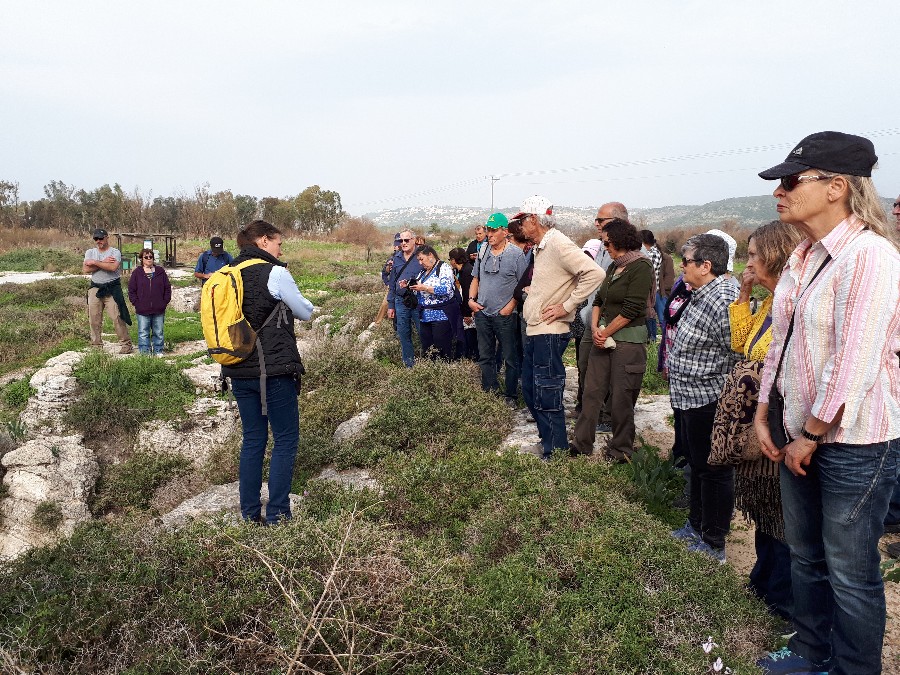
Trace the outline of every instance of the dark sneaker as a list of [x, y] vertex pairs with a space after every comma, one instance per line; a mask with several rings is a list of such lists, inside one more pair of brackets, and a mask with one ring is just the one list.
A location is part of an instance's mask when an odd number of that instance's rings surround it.
[[884, 529], [884, 534], [900, 534], [900, 521], [895, 523], [885, 524]]
[[780, 650], [775, 652], [771, 652], [765, 657], [757, 661], [756, 665], [762, 669], [767, 675], [789, 675], [793, 674], [798, 675], [804, 673], [820, 673], [823, 675], [827, 675], [827, 672], [817, 668], [815, 664], [809, 660], [793, 652], [789, 648], [785, 647]]
[[690, 500], [688, 495], [682, 494], [672, 502], [672, 508], [683, 509], [689, 509], [690, 505]]
[[607, 423], [601, 423], [597, 425], [596, 430], [599, 433], [612, 433], [611, 425]]
[[900, 542], [893, 542], [895, 543], [888, 544], [885, 549], [887, 555], [894, 559], [900, 559]]
[[700, 535], [691, 524], [690, 521], [686, 521], [685, 525], [679, 529], [671, 532], [671, 536], [677, 539], [690, 543], [700, 541]]

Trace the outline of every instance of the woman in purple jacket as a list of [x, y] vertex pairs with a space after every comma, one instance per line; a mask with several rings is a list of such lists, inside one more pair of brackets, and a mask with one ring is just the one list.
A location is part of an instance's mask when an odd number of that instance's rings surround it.
[[128, 286], [129, 298], [136, 311], [138, 322], [138, 347], [140, 354], [147, 355], [152, 352], [158, 357], [162, 356], [164, 343], [163, 330], [165, 310], [171, 299], [171, 284], [163, 267], [155, 265], [155, 258], [152, 250], [145, 248], [140, 252], [141, 264], [131, 275]]

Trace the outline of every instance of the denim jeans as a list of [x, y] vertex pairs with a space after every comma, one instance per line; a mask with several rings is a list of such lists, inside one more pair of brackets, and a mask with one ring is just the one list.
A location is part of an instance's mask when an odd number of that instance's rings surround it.
[[496, 351], [494, 345], [499, 342], [505, 364], [505, 393], [508, 398], [517, 398], [520, 372], [520, 362], [518, 352], [519, 315], [515, 312], [507, 316], [486, 316], [481, 311], [474, 315], [478, 340], [479, 360], [482, 387], [483, 391], [499, 391], [498, 370], [495, 358]]
[[705, 542], [714, 548], [720, 549], [725, 547], [725, 538], [729, 531], [734, 503], [734, 466], [708, 465], [711, 448], [711, 439], [717, 400], [701, 407], [681, 410], [681, 441], [691, 466], [689, 521]]
[[667, 301], [667, 297], [661, 294], [662, 293], [657, 292], [654, 305], [661, 333], [664, 333], [665, 327], [665, 305]]
[[266, 520], [270, 525], [291, 517], [289, 494], [299, 439], [298, 397], [295, 380], [292, 376], [277, 376], [266, 379], [267, 417], [261, 413], [260, 382], [258, 378], [243, 379], [232, 378], [231, 387], [239, 409], [243, 430], [243, 438], [239, 469], [239, 490], [242, 517], [251, 521], [261, 514], [261, 502], [260, 498], [263, 462], [268, 436], [268, 426], [272, 428], [273, 444], [269, 469], [269, 500], [266, 510]]
[[786, 620], [790, 620], [793, 614], [793, 601], [791, 575], [790, 551], [787, 545], [774, 537], [756, 529], [755, 534], [755, 548], [757, 559], [749, 575], [749, 589], [768, 606], [771, 611]]
[[656, 340], [657, 336], [657, 317], [649, 317], [646, 319], [646, 323], [648, 334], [648, 341], [652, 342]]
[[412, 330], [415, 329], [416, 333], [420, 334], [420, 316], [418, 308], [410, 309], [405, 306], [400, 298], [396, 298], [394, 305], [396, 320], [395, 328], [401, 345], [402, 359], [405, 366], [410, 368], [414, 365], [415, 357], [412, 336]]
[[162, 354], [164, 345], [163, 329], [164, 323], [164, 313], [149, 315], [137, 314], [138, 328], [138, 349], [141, 354], [149, 354], [151, 350], [151, 341], [152, 343], [152, 351], [156, 354]]
[[563, 403], [563, 394], [566, 376], [562, 358], [571, 336], [570, 332], [563, 334], [546, 334], [526, 336], [524, 347], [524, 358], [522, 366], [522, 391], [524, 400], [535, 420], [541, 440], [544, 459], [549, 458], [554, 450], [568, 450], [568, 444]]
[[864, 445], [832, 443], [820, 445], [812, 457], [806, 476], [794, 476], [783, 464], [780, 473], [786, 539], [791, 551], [795, 634], [789, 642], [790, 650], [818, 664], [825, 664], [831, 657], [830, 674], [880, 674], [886, 610], [878, 544], [896, 480], [900, 438], [889, 441]]

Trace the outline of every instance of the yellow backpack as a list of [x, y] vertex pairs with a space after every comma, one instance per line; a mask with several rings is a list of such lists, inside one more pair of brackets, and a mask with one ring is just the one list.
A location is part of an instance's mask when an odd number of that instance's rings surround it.
[[236, 265], [229, 265], [219, 269], [208, 278], [201, 289], [201, 300], [200, 317], [209, 356], [218, 363], [228, 366], [237, 364], [249, 357], [253, 351], [257, 338], [257, 332], [252, 328], [242, 312], [243, 294], [243, 282], [241, 272], [244, 268], [266, 262], [259, 259], [251, 259]]

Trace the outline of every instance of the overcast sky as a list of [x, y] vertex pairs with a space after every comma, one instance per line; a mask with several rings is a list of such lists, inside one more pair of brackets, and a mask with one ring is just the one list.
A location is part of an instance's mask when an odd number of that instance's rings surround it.
[[882, 161], [874, 179], [883, 196], [900, 193], [900, 43], [897, 0], [789, 2], [566, 1], [536, 3], [479, 1], [247, 2], [43, 2], [0, 0], [0, 179], [19, 181], [22, 199], [37, 199], [52, 179], [90, 190], [109, 182], [153, 196], [192, 193], [196, 185], [258, 196], [293, 196], [312, 183], [339, 192], [349, 213], [416, 205], [490, 206], [490, 175], [498, 176], [494, 198], [497, 207], [516, 207], [529, 194], [541, 193], [559, 205], [588, 206], [615, 199], [635, 207], [699, 203], [772, 191], [755, 173], [781, 161], [796, 142], [811, 132], [832, 129], [870, 136]]

